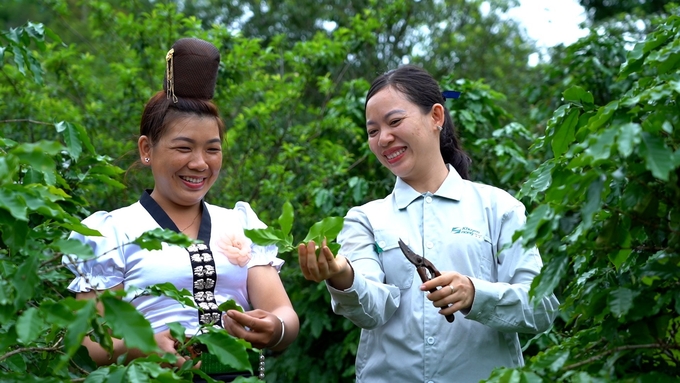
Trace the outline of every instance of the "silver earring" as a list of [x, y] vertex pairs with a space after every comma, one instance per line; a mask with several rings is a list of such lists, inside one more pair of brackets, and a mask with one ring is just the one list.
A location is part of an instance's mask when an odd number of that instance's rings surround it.
[[437, 126], [437, 129], [440, 131], [444, 130], [443, 129], [443, 127], [441, 126]]
[[144, 161], [148, 163], [150, 160], [147, 156], [144, 160], [146, 160]]

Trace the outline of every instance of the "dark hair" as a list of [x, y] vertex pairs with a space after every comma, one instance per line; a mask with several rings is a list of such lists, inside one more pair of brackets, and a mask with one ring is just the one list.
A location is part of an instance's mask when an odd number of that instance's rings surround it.
[[464, 152], [460, 144], [449, 112], [445, 105], [445, 99], [437, 81], [426, 71], [418, 66], [406, 65], [385, 73], [374, 80], [366, 96], [365, 107], [371, 97], [383, 89], [389, 86], [404, 94], [409, 101], [419, 106], [423, 113], [429, 113], [434, 105], [438, 103], [444, 107], [445, 119], [440, 135], [440, 151], [445, 162], [451, 164], [463, 179], [469, 179], [469, 168], [471, 161], [470, 157]]
[[148, 101], [142, 114], [140, 126], [140, 135], [144, 135], [148, 137], [152, 145], [158, 142], [165, 132], [167, 127], [174, 121], [180, 118], [192, 115], [203, 117], [214, 117], [218, 125], [220, 140], [224, 139], [225, 125], [219, 114], [217, 106], [210, 100], [192, 98], [178, 97], [176, 104], [172, 99], [168, 99], [167, 95], [165, 91], [159, 91]]

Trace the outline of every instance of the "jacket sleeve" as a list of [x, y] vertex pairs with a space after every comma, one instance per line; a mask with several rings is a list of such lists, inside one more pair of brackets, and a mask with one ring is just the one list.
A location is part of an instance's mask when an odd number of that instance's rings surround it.
[[349, 289], [343, 291], [335, 289], [327, 283], [327, 287], [331, 295], [333, 309], [335, 313], [344, 316], [361, 328], [370, 329], [381, 326], [392, 316], [399, 306], [400, 298], [400, 291], [398, 287], [384, 283], [385, 274], [380, 260], [375, 249], [375, 240], [369, 220], [360, 206], [350, 209], [345, 218], [343, 228], [337, 239], [341, 246], [339, 253], [346, 257], [354, 271], [354, 280]]
[[470, 278], [475, 288], [475, 296], [473, 304], [466, 317], [486, 325], [499, 331], [508, 332], [539, 333], [546, 331], [551, 325], [558, 312], [559, 302], [553, 293], [536, 302], [531, 302], [529, 298], [529, 292], [533, 279], [539, 274], [542, 267], [542, 262], [538, 249], [534, 247], [527, 249], [523, 248], [520, 238], [513, 243], [512, 237], [516, 230], [522, 227], [525, 223], [525, 209], [521, 202], [513, 199], [512, 207], [503, 213], [498, 221], [500, 225], [498, 233], [496, 248], [500, 250], [497, 257], [498, 277], [497, 283], [474, 278]]

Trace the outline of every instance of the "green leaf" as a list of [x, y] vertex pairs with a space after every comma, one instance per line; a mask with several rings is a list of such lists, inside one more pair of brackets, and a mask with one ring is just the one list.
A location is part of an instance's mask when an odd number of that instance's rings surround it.
[[[5, 245], [12, 249], [21, 250], [25, 249], [31, 228], [29, 227], [28, 222], [15, 220], [9, 220], [14, 224], [6, 227], [2, 230], [2, 238]], [[6, 225], [8, 214], [0, 211], [0, 223]]]
[[68, 297], [63, 303], [75, 311], [74, 319], [68, 324], [66, 334], [64, 340], [65, 352], [69, 355], [73, 355], [81, 345], [83, 338], [91, 329], [91, 321], [96, 314], [96, 302], [94, 299], [78, 300]]
[[125, 185], [118, 181], [108, 176], [107, 176], [100, 174], [88, 174], [88, 178], [95, 180], [118, 189], [124, 189]]
[[585, 204], [581, 210], [583, 230], [589, 230], [593, 221], [593, 215], [601, 208], [602, 192], [604, 188], [604, 176], [600, 176], [593, 179], [588, 186]]
[[323, 239], [330, 241], [334, 240], [341, 231], [344, 221], [344, 217], [326, 217], [321, 221], [314, 223], [308, 232], [303, 242], [307, 242], [313, 239], [318, 244], [322, 243]]
[[107, 366], [103, 366], [92, 372], [88, 375], [84, 382], [85, 383], [102, 383], [107, 382], [107, 378], [110, 374], [111, 367]]
[[194, 240], [182, 233], [178, 233], [168, 229], [157, 228], [152, 230], [151, 230], [144, 233], [132, 242], [132, 243], [137, 245], [146, 250], [161, 250], [163, 242], [164, 243], [176, 245], [183, 247], [188, 247], [193, 244], [200, 243], [200, 241]]
[[[24, 359], [21, 354], [16, 354], [2, 361], [4, 365], [6, 362], [6, 367], [3, 368], [3, 370], [9, 369], [15, 371], [26, 371], [27, 367], [26, 361]], [[18, 382], [24, 381], [25, 377], [17, 377], [17, 380], [9, 380], [6, 382], [15, 382], [20, 383]], [[0, 379], [2, 376], [0, 373]]]
[[[623, 264], [628, 258], [632, 252], [630, 246], [632, 238], [630, 232], [626, 231], [623, 233], [620, 231], [616, 233], [618, 238], [617, 244], [623, 249], [611, 252], [608, 254], [608, 258], [617, 270], [619, 270]], [[621, 239], [621, 235], [623, 235], [623, 239]]]
[[109, 294], [102, 294], [101, 301], [104, 308], [104, 317], [111, 327], [113, 336], [125, 340], [125, 343], [128, 348], [137, 348], [143, 352], [149, 353], [157, 349], [153, 331], [148, 320], [133, 306], [129, 303], [121, 300], [116, 297]]
[[640, 153], [644, 160], [646, 169], [650, 170], [655, 177], [664, 181], [668, 181], [669, 173], [673, 168], [673, 153], [666, 145], [664, 141], [660, 137], [652, 135], [646, 132], [643, 132], [640, 148]]
[[229, 299], [223, 303], [218, 306], [218, 310], [225, 312], [229, 310], [236, 310], [242, 313], [244, 312], [244, 309], [233, 299]]
[[30, 307], [22, 313], [17, 320], [16, 326], [16, 330], [19, 341], [24, 344], [28, 344], [38, 338], [39, 335], [43, 333], [45, 325], [46, 324], [38, 309], [34, 307]]
[[80, 221], [76, 222], [61, 222], [60, 225], [69, 231], [74, 231], [81, 234], [88, 236], [102, 236], [102, 234], [98, 231], [90, 228], [84, 225]]
[[75, 255], [80, 260], [85, 260], [94, 258], [95, 256], [91, 246], [87, 245], [82, 242], [78, 240], [72, 239], [58, 239], [50, 244], [50, 247], [61, 253], [71, 255]]
[[8, 188], [0, 189], [0, 208], [7, 210], [13, 217], [19, 220], [26, 221], [28, 219], [26, 202], [13, 190], [8, 190]]
[[599, 108], [597, 114], [588, 121], [590, 130], [595, 131], [609, 121], [614, 113], [619, 107], [619, 101], [617, 100], [609, 103], [603, 107]]
[[294, 217], [294, 213], [292, 205], [288, 200], [283, 205], [282, 212], [281, 216], [278, 218], [278, 222], [284, 237], [289, 234], [293, 224]]
[[536, 362], [531, 365], [535, 368], [548, 368], [553, 372], [557, 371], [562, 368], [564, 364], [568, 359], [570, 354], [570, 350], [560, 349], [551, 349], [550, 352], [539, 356]]
[[627, 55], [627, 61], [622, 65], [621, 70], [617, 79], [621, 80], [633, 73], [639, 70], [642, 66], [644, 62], [644, 58], [648, 54], [643, 49], [645, 44], [639, 43], [634, 46], [634, 47]]
[[93, 166], [88, 169], [88, 174], [100, 174], [112, 177], [114, 177], [124, 173], [124, 170], [116, 166], [111, 165], [107, 164], [99, 164]]
[[506, 369], [499, 378], [498, 381], [500, 383], [520, 383], [520, 375], [521, 375], [520, 371], [519, 371], [515, 369]]
[[620, 317], [628, 313], [634, 305], [634, 298], [639, 295], [639, 292], [623, 287], [619, 287], [619, 288], [610, 292], [609, 299], [609, 306], [612, 313], [617, 316]]
[[532, 241], [535, 239], [541, 225], [553, 218], [554, 214], [551, 208], [547, 205], [540, 205], [532, 211], [527, 218], [527, 221], [522, 231], [522, 236], [525, 241]]
[[659, 74], [663, 74], [672, 71], [676, 71], [679, 63], [680, 63], [680, 52], [671, 52], [667, 51], [662, 54], [658, 56], [659, 60], [654, 63], [656, 67]]
[[553, 151], [555, 157], [560, 157], [568, 148], [574, 140], [575, 128], [578, 123], [579, 117], [579, 111], [575, 109], [573, 109], [556, 129], [551, 142]]
[[14, 45], [12, 48], [13, 56], [13, 60], [17, 68], [22, 75], [26, 76], [25, 61], [25, 51], [20, 48], [19, 46]]
[[573, 86], [563, 92], [563, 96], [564, 100], [569, 102], [573, 102], [577, 104], [594, 104], [594, 99], [592, 94], [583, 88], [579, 86]]
[[72, 309], [67, 306], [64, 302], [42, 301], [40, 307], [41, 311], [45, 314], [46, 319], [48, 322], [56, 325], [65, 327], [75, 319], [75, 315]]
[[166, 323], [174, 339], [180, 340], [180, 344], [184, 342], [182, 340], [186, 339], [186, 328], [179, 323], [177, 322], [169, 322], [171, 323]]
[[544, 381], [542, 378], [535, 373], [530, 371], [521, 371], [520, 382], [521, 383], [543, 383]]
[[518, 194], [518, 198], [529, 197], [533, 199], [537, 197], [538, 193], [545, 191], [551, 185], [552, 177], [552, 171], [555, 166], [555, 161], [551, 159], [541, 164], [536, 170], [532, 171], [527, 180], [522, 186]]
[[348, 185], [352, 191], [352, 199], [355, 204], [358, 204], [365, 199], [366, 193], [368, 189], [368, 184], [365, 179], [357, 177], [351, 177], [348, 181]]
[[151, 381], [148, 375], [144, 370], [144, 369], [136, 364], [132, 364], [127, 368], [127, 372], [125, 380], [128, 382], [145, 383]]
[[0, 158], [0, 185], [7, 184], [11, 184], [16, 174], [20, 167], [18, 159], [14, 156], [8, 156], [2, 155]]
[[64, 148], [60, 143], [53, 141], [48, 141], [42, 140], [35, 143], [22, 143], [11, 149], [11, 153], [15, 155], [33, 167], [45, 170], [54, 169], [54, 163], [50, 157], [60, 153]]
[[108, 383], [128, 383], [128, 379], [125, 379], [128, 366], [123, 366], [115, 365], [110, 367], [110, 372], [107, 374], [105, 382]]
[[[599, 132], [590, 140], [590, 145], [585, 152], [593, 158], [589, 159], [585, 158], [587, 162], [591, 163], [596, 161], [609, 159], [611, 156], [611, 149], [615, 142], [617, 131], [614, 127], [612, 127]], [[594, 144], [591, 140], [594, 139]]]
[[627, 123], [620, 126], [619, 129], [617, 142], [618, 144], [618, 150], [620, 154], [623, 158], [627, 158], [640, 143], [640, 134], [642, 130], [641, 126], [636, 123]]
[[49, 28], [45, 27], [44, 29], [45, 33], [45, 35], [57, 43], [60, 44], [64, 45], [60, 37]]
[[41, 280], [38, 274], [39, 267], [38, 266], [38, 260], [36, 256], [29, 256], [24, 261], [17, 269], [16, 273], [12, 279], [12, 282], [16, 290], [15, 306], [22, 306], [24, 302], [34, 298], [36, 288], [41, 285]]
[[567, 273], [569, 261], [568, 256], [561, 254], [552, 259], [546, 264], [543, 267], [540, 274], [533, 280], [530, 292], [531, 297], [539, 300], [552, 294], [555, 289], [559, 284]]
[[142, 295], [148, 294], [154, 296], [166, 296], [171, 298], [177, 301], [183, 305], [188, 307], [197, 308], [197, 306], [193, 298], [193, 294], [186, 289], [178, 290], [174, 284], [170, 282], [164, 282], [166, 283], [161, 283], [150, 286], [143, 290]]
[[250, 363], [246, 349], [250, 348], [249, 343], [241, 339], [235, 338], [227, 333], [226, 330], [210, 328], [205, 329], [209, 332], [200, 334], [196, 337], [198, 342], [206, 345], [210, 353], [215, 356], [222, 363], [241, 371], [250, 371], [252, 374], [252, 367]]
[[82, 145], [80, 139], [80, 135], [76, 128], [71, 123], [62, 121], [55, 124], [56, 131], [62, 134], [67, 150], [73, 159], [77, 160], [82, 152]]
[[272, 245], [277, 245], [280, 243], [286, 243], [286, 238], [283, 233], [280, 229], [276, 229], [272, 227], [268, 227], [263, 229], [245, 229], [244, 232], [247, 237], [252, 240], [255, 244], [263, 246]]

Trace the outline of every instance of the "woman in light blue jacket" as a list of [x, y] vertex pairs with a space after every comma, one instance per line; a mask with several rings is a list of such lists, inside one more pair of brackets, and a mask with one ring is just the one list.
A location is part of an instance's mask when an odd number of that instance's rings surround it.
[[[520, 366], [524, 364], [518, 333], [539, 333], [548, 330], [556, 316], [559, 303], [553, 294], [533, 304], [528, 295], [533, 278], [541, 271], [542, 261], [537, 248], [524, 249], [519, 242], [511, 240], [514, 232], [525, 224], [525, 206], [504, 190], [470, 181], [468, 174], [470, 160], [459, 145], [443, 94], [437, 82], [424, 69], [409, 65], [383, 74], [374, 81], [366, 97], [366, 127], [370, 150], [396, 177], [395, 189], [386, 197], [352, 209], [346, 214], [344, 227], [338, 238], [341, 247], [336, 258], [324, 243], [317, 258], [315, 243], [301, 244], [298, 250], [302, 272], [308, 280], [325, 281], [332, 298], [332, 309], [363, 329], [356, 359], [356, 382], [477, 382], [488, 377], [494, 368]], [[422, 283], [414, 265], [404, 256], [398, 244], [399, 239], [435, 265], [442, 275]], [[453, 324], [444, 318], [454, 314]]]

